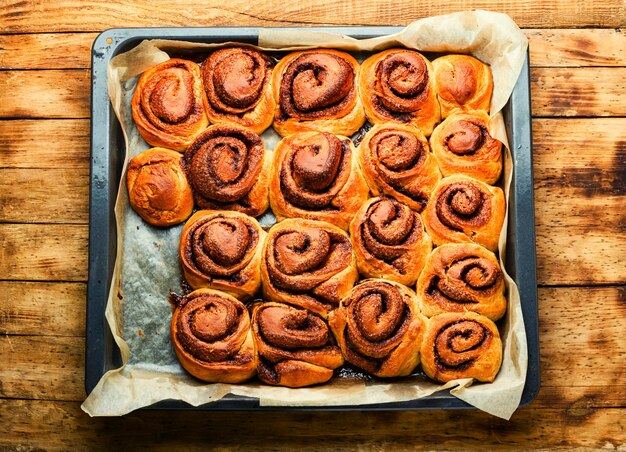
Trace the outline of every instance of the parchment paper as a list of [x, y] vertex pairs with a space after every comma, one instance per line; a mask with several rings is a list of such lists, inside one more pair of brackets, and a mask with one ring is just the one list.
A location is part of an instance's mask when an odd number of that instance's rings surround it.
[[[167, 399], [183, 400], [194, 406], [217, 400], [229, 393], [259, 398], [261, 405], [359, 405], [412, 400], [446, 389], [462, 400], [496, 416], [509, 419], [519, 404], [524, 385], [527, 366], [527, 345], [518, 289], [510, 277], [505, 273], [508, 309], [504, 319], [498, 322], [504, 346], [503, 365], [496, 379], [492, 384], [472, 384], [471, 378], [440, 385], [420, 375], [386, 381], [366, 381], [350, 378], [335, 378], [327, 384], [311, 388], [290, 389], [257, 384], [207, 384], [190, 377], [180, 366], [172, 348], [169, 331], [171, 312], [168, 296], [170, 292], [181, 293], [181, 277], [178, 259], [178, 246], [182, 225], [165, 229], [154, 228], [141, 220], [129, 206], [125, 180], [126, 166], [129, 159], [150, 147], [140, 137], [132, 120], [130, 104], [139, 73], [170, 58], [169, 53], [189, 52], [198, 54], [220, 45], [161, 40], [143, 41], [135, 48], [112, 59], [108, 69], [108, 89], [112, 104], [123, 129], [127, 152], [116, 207], [118, 253], [106, 313], [114, 338], [121, 350], [123, 367], [106, 372], [81, 408], [91, 416], [116, 416]], [[263, 50], [282, 50], [309, 47], [333, 47], [355, 52], [362, 58], [366, 53], [400, 45], [426, 52], [469, 53], [491, 65], [495, 88], [491, 104], [493, 134], [505, 144], [503, 187], [508, 201], [512, 172], [512, 160], [500, 111], [509, 98], [525, 58], [527, 41], [523, 33], [507, 15], [483, 11], [472, 11], [422, 19], [412, 23], [397, 34], [359, 41], [349, 37], [298, 29], [260, 29], [259, 44]], [[506, 219], [499, 242], [501, 264], [504, 269], [507, 224]], [[279, 137], [271, 128], [263, 136], [266, 147], [272, 150]], [[263, 226], [273, 224], [273, 216], [269, 214], [260, 219]]]

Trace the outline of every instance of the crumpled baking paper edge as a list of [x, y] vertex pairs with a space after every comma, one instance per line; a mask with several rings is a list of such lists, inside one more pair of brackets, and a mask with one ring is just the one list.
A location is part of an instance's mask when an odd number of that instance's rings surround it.
[[[509, 307], [501, 334], [505, 345], [503, 366], [494, 383], [473, 385], [471, 379], [458, 380], [447, 384], [423, 383], [408, 385], [395, 382], [369, 384], [338, 380], [324, 386], [296, 389], [271, 387], [255, 384], [240, 385], [206, 384], [190, 379], [174, 377], [158, 370], [135, 368], [130, 371], [124, 365], [105, 374], [80, 408], [92, 416], [121, 415], [164, 399], [179, 399], [196, 406], [219, 399], [229, 393], [259, 398], [262, 405], [316, 406], [382, 403], [416, 399], [450, 387], [455, 396], [480, 409], [502, 418], [509, 419], [519, 404], [525, 381], [527, 362], [527, 347], [518, 289], [510, 277], [505, 273]], [[492, 133], [505, 144], [505, 190], [507, 201], [512, 178], [511, 157], [500, 111], [509, 98], [523, 64], [527, 47], [526, 37], [508, 15], [484, 11], [471, 11], [426, 18], [412, 23], [402, 31], [392, 35], [364, 40], [303, 29], [259, 29], [259, 45], [266, 49], [290, 49], [310, 47], [328, 47], [356, 50], [375, 51], [398, 45], [427, 52], [457, 52], [470, 53], [491, 65], [495, 87], [491, 105], [492, 117]], [[150, 66], [166, 60], [170, 57], [157, 48], [208, 48], [214, 45], [162, 40], [143, 41], [138, 47], [116, 57], [118, 68], [133, 64], [134, 71], [109, 69], [108, 87], [113, 106], [121, 122], [121, 82], [137, 75]], [[127, 362], [131, 352], [122, 336], [119, 303], [115, 302], [120, 265], [116, 265], [105, 314], [121, 352], [123, 363]], [[500, 258], [503, 269], [508, 214], [500, 236]], [[122, 243], [123, 228], [117, 223], [118, 243]], [[116, 263], [120, 261], [122, 249], [119, 245]], [[124, 141], [128, 144], [128, 136], [124, 129]], [[124, 190], [123, 179], [119, 189]]]

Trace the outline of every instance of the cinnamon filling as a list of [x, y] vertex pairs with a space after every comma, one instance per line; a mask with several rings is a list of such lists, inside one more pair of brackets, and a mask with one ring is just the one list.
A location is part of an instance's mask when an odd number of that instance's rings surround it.
[[310, 120], [327, 118], [336, 116], [341, 113], [352, 104], [356, 96], [355, 77], [354, 69], [350, 63], [337, 55], [316, 51], [318, 52], [302, 54], [288, 65], [283, 76], [280, 88], [280, 107], [284, 116], [300, 119]]
[[351, 151], [349, 145], [335, 136], [324, 131], [311, 136], [295, 138], [284, 144], [290, 147], [282, 163], [280, 171], [280, 178], [281, 190], [287, 201], [293, 205], [303, 209], [318, 211], [322, 209], [337, 210], [337, 207], [332, 206], [332, 202], [344, 186], [349, 177], [351, 157]]
[[459, 320], [441, 328], [435, 339], [434, 343], [435, 365], [442, 370], [464, 370], [468, 368], [482, 355], [483, 351], [490, 347], [492, 340], [493, 334], [490, 330], [480, 323], [474, 320]]
[[491, 207], [488, 201], [489, 194], [483, 192], [481, 188], [475, 184], [470, 182], [458, 182], [449, 185], [438, 195], [436, 202], [436, 208], [437, 216], [444, 225], [454, 230], [461, 231], [468, 227], [474, 228], [486, 224], [491, 216]]
[[473, 155], [482, 148], [487, 140], [491, 138], [486, 128], [481, 124], [463, 120], [450, 124], [446, 129], [447, 134], [444, 143], [445, 148], [457, 155]]
[[273, 63], [268, 57], [253, 49], [241, 47], [233, 47], [219, 50], [210, 55], [202, 67], [202, 75], [208, 100], [211, 106], [217, 111], [225, 114], [240, 115], [255, 108], [261, 98], [262, 94], [269, 82]]
[[264, 149], [260, 136], [248, 130], [227, 126], [218, 126], [199, 136], [185, 154], [184, 158], [186, 171], [196, 194], [206, 199], [224, 203], [238, 201], [248, 194], [257, 181], [263, 167]]

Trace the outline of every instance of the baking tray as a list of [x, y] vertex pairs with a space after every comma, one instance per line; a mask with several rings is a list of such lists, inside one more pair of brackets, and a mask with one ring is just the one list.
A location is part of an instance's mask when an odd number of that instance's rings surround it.
[[[100, 34], [94, 42], [92, 50], [92, 94], [89, 250], [89, 264], [87, 301], [85, 387], [88, 395], [105, 372], [121, 366], [121, 359], [105, 318], [105, 311], [115, 262], [117, 243], [114, 209], [125, 152], [125, 145], [121, 129], [109, 100], [107, 89], [107, 65], [113, 56], [129, 50], [145, 39], [169, 39], [210, 43], [232, 41], [257, 44], [259, 28], [226, 27], [222, 28], [144, 28], [110, 29]], [[514, 165], [509, 204], [508, 241], [505, 264], [506, 270], [518, 285], [528, 344], [528, 370], [520, 407], [529, 403], [537, 396], [540, 384], [534, 212], [529, 75], [528, 54], [510, 99], [503, 110]], [[321, 407], [261, 407], [257, 398], [228, 395], [220, 400], [196, 407], [181, 401], [169, 400], [156, 403], [149, 408], [217, 410], [394, 410], [475, 408], [443, 390], [430, 396], [410, 401], [380, 404]], [[307, 29], [347, 35], [360, 39], [375, 37], [398, 32], [402, 27], [320, 27]]]

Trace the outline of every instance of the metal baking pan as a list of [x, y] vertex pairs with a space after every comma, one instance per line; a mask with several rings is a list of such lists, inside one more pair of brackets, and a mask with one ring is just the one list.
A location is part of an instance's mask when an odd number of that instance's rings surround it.
[[[120, 126], [110, 103], [107, 90], [107, 65], [113, 56], [131, 49], [145, 39], [168, 39], [202, 42], [218, 42], [233, 41], [257, 44], [258, 28], [136, 28], [107, 30], [97, 37], [92, 47], [91, 162], [90, 191], [89, 255], [86, 342], [85, 387], [88, 395], [106, 371], [121, 366], [121, 359], [105, 318], [105, 309], [115, 262], [117, 241], [114, 209], [125, 151], [125, 145]], [[518, 285], [528, 342], [528, 371], [520, 406], [526, 405], [536, 397], [540, 384], [535, 240], [529, 75], [528, 55], [511, 97], [503, 110], [514, 166], [509, 206], [508, 242], [505, 265], [507, 271]], [[351, 406], [315, 407], [265, 407], [259, 405], [258, 399], [229, 395], [218, 401], [197, 407], [193, 407], [181, 401], [166, 400], [155, 404], [150, 408], [226, 410], [392, 410], [474, 408], [444, 390], [425, 398], [404, 402]], [[399, 32], [401, 27], [321, 27], [310, 29], [347, 35], [362, 39]]]

